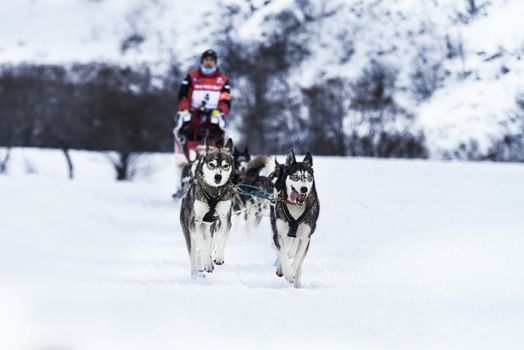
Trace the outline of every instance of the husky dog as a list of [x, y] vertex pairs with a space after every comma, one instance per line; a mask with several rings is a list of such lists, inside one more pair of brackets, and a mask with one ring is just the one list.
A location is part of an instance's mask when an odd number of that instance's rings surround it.
[[277, 182], [280, 177], [281, 177], [284, 170], [284, 164], [280, 164], [277, 160], [276, 158], [275, 158], [273, 170], [268, 174], [267, 179], [266, 185], [266, 189], [268, 193], [273, 193], [274, 196], [278, 196], [282, 188], [281, 188], [279, 183]]
[[246, 172], [249, 163], [251, 159], [251, 156], [247, 147], [241, 153], [235, 146], [233, 155], [234, 157], [234, 172], [232, 181], [234, 184], [238, 184], [244, 176]]
[[231, 199], [233, 195], [231, 180], [233, 172], [233, 145], [230, 138], [224, 147], [217, 147], [206, 145], [206, 150], [195, 162], [190, 172], [194, 174], [192, 181], [186, 184], [186, 192], [181, 204], [180, 219], [186, 242], [191, 262], [191, 274], [193, 278], [197, 277], [198, 270], [202, 269], [209, 273], [214, 270], [214, 263], [221, 266], [224, 262], [224, 251], [227, 238], [231, 228]]
[[[244, 212], [244, 219], [250, 224], [259, 225], [264, 216], [269, 216], [269, 202], [260, 194], [266, 190], [267, 184], [267, 177], [260, 175], [264, 168], [266, 173], [272, 170], [268, 165], [271, 165], [268, 157], [262, 155], [256, 157], [248, 162], [246, 167], [241, 176], [237, 184], [241, 186], [241, 192], [237, 194], [234, 203], [234, 210], [237, 212]], [[246, 195], [251, 192], [256, 194], [254, 195]]]
[[276, 273], [279, 277], [284, 276], [286, 280], [297, 288], [301, 287], [301, 276], [303, 262], [309, 248], [310, 238], [314, 232], [319, 214], [319, 203], [315, 187], [312, 156], [309, 151], [302, 162], [297, 162], [293, 150], [289, 151], [285, 166], [281, 166], [276, 169], [278, 177], [275, 184], [275, 190], [279, 195], [279, 200], [275, 206], [271, 208], [271, 220], [274, 244], [276, 248], [278, 257], [278, 265]]
[[173, 199], [178, 200], [182, 198], [185, 192], [184, 191], [186, 188], [186, 184], [192, 181], [193, 176], [194, 174], [194, 170], [192, 173], [192, 169], [197, 162], [198, 158], [198, 154], [196, 159], [193, 161], [189, 161], [186, 159], [177, 158], [176, 167], [180, 172], [180, 182], [176, 189], [174, 194], [172, 196]]

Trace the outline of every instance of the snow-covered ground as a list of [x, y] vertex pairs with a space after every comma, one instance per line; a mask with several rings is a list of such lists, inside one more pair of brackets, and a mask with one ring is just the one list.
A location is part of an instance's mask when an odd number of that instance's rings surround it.
[[314, 158], [321, 209], [319, 224], [304, 266], [304, 289], [296, 290], [274, 274], [270, 227], [266, 220], [260, 228], [248, 230], [241, 220], [236, 220], [226, 251], [226, 263], [202, 281], [192, 282], [189, 277], [189, 262], [178, 220], [178, 206], [169, 198], [174, 186], [174, 167], [171, 155], [150, 155], [149, 174], [133, 182], [116, 183], [104, 155], [73, 151], [79, 179], [67, 181], [65, 163], [58, 151], [14, 150], [11, 173], [0, 178], [0, 348], [13, 350], [52, 349], [74, 350], [155, 349], [290, 349], [301, 348], [362, 349], [521, 349], [524, 344], [524, 235], [524, 165], [508, 164], [355, 159], [343, 158]]

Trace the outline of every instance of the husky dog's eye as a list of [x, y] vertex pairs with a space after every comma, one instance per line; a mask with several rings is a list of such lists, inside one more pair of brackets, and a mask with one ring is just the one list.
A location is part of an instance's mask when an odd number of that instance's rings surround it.
[[226, 170], [228, 169], [230, 165], [228, 163], [224, 163], [222, 166], [223, 169]]
[[216, 164], [213, 162], [208, 163], [207, 165], [210, 170], [214, 170], [216, 168]]
[[295, 181], [299, 181], [300, 178], [299, 175], [295, 174], [291, 175], [290, 178], [291, 180], [297, 182]]
[[313, 177], [310, 175], [306, 175], [306, 181], [308, 182], [312, 182], [313, 181]]

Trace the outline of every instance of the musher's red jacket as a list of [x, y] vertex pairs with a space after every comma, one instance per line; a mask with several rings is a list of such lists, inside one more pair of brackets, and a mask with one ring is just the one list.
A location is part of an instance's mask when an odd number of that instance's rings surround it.
[[231, 105], [230, 88], [228, 77], [217, 69], [213, 74], [208, 75], [204, 75], [199, 67], [197, 69], [189, 73], [182, 82], [179, 92], [178, 101], [178, 110], [189, 109], [192, 113], [197, 111], [201, 107], [203, 102], [206, 110], [218, 109], [226, 116], [229, 114]]

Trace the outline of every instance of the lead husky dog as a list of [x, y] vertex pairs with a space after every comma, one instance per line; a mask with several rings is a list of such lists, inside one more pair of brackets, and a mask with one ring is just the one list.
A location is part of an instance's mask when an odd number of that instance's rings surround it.
[[278, 177], [275, 184], [275, 191], [279, 196], [279, 200], [275, 206], [271, 208], [271, 221], [273, 233], [273, 240], [277, 250], [278, 264], [276, 274], [280, 277], [284, 276], [286, 280], [297, 288], [301, 287], [301, 276], [303, 262], [309, 248], [311, 236], [314, 232], [319, 214], [319, 203], [314, 180], [312, 155], [308, 152], [302, 162], [297, 162], [293, 150], [289, 151], [285, 166], [277, 167]]
[[230, 138], [224, 147], [213, 147], [208, 144], [205, 151], [196, 161], [191, 170], [193, 174], [192, 180], [186, 185], [186, 193], [182, 200], [180, 215], [180, 219], [186, 242], [191, 262], [191, 277], [196, 279], [198, 271], [202, 269], [209, 273], [214, 270], [214, 263], [221, 266], [224, 262], [224, 249], [231, 227], [231, 199], [233, 194], [231, 184], [230, 184], [233, 171], [233, 148], [232, 141]]

